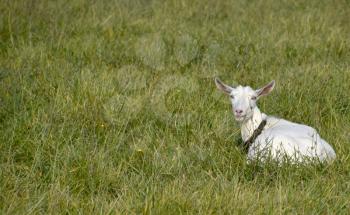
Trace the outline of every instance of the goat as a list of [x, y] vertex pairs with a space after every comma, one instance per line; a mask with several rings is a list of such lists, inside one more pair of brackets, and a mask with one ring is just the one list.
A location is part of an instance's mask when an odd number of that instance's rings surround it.
[[311, 160], [328, 161], [333, 161], [336, 157], [335, 150], [323, 139], [320, 136], [314, 128], [301, 124], [294, 123], [286, 120], [266, 115], [260, 111], [257, 105], [257, 100], [263, 96], [270, 94], [275, 85], [275, 81], [272, 81], [262, 88], [255, 90], [248, 86], [240, 86], [232, 87], [223, 83], [216, 77], [215, 82], [218, 89], [229, 95], [235, 120], [239, 122], [241, 129], [241, 135], [246, 149], [248, 162], [255, 160], [265, 161], [269, 159], [280, 162], [286, 159], [294, 163], [306, 162]]

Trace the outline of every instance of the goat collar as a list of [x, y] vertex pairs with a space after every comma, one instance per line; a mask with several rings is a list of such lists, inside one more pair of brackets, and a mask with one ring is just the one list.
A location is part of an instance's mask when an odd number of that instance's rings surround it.
[[249, 148], [251, 145], [261, 133], [265, 126], [267, 122], [266, 123], [266, 119], [264, 119], [264, 121], [263, 119], [256, 130], [255, 129], [252, 135], [248, 140], [244, 142], [244, 151], [248, 153]]

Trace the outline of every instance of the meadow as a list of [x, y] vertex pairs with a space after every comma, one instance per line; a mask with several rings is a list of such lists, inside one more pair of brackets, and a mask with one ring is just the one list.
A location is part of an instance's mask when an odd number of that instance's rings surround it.
[[[178, 0], [113, 0], [90, 1], [76, 0], [40, 1], [0, 0], [0, 214], [348, 214], [350, 210], [350, 28], [350, 2], [346, 0], [304, 1], [246, 0]], [[337, 154], [337, 160], [330, 164], [317, 164], [305, 166], [268, 164], [264, 166], [246, 164], [246, 158], [241, 149], [239, 125], [234, 121], [228, 99], [216, 89], [213, 79], [216, 75], [226, 83], [248, 85], [258, 88], [275, 79], [276, 87], [273, 93], [259, 101], [259, 107], [265, 113], [312, 126], [333, 146]]]

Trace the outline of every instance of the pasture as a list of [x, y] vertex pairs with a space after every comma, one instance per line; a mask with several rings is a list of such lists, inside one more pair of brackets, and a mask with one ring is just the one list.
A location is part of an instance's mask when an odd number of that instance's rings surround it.
[[[347, 214], [350, 210], [350, 25], [350, 2], [345, 0], [326, 1], [228, 0], [163, 1], [159, 0], [69, 1], [20, 1], [0, 0], [0, 214], [184, 214], [283, 214], [287, 213], [308, 214]], [[261, 99], [258, 104], [262, 112], [314, 127], [335, 148], [337, 160], [330, 165], [278, 166], [272, 163], [264, 166], [246, 164], [246, 157], [240, 147], [240, 130], [232, 115], [229, 99], [216, 89], [214, 82], [215, 75], [227, 83], [249, 85], [258, 88], [276, 79], [276, 86], [272, 94]]]

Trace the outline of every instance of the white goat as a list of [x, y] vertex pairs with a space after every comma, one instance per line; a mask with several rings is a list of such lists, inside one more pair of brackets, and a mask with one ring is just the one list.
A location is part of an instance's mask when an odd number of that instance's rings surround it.
[[336, 155], [332, 147], [324, 140], [320, 137], [316, 130], [308, 126], [291, 122], [286, 120], [268, 116], [260, 111], [256, 104], [257, 100], [262, 96], [267, 95], [272, 91], [275, 85], [275, 80], [258, 90], [254, 90], [248, 86], [244, 86], [231, 87], [221, 82], [219, 79], [215, 78], [216, 86], [222, 91], [229, 95], [231, 100], [233, 113], [236, 120], [240, 123], [241, 129], [241, 133], [247, 153], [248, 161], [256, 160], [260, 160], [264, 161], [268, 158], [280, 162], [286, 158], [293, 163], [304, 162], [316, 159], [320, 161], [330, 161], [335, 159]]

